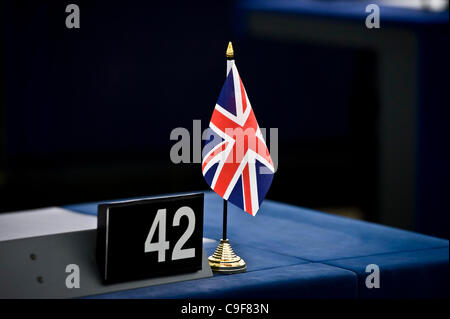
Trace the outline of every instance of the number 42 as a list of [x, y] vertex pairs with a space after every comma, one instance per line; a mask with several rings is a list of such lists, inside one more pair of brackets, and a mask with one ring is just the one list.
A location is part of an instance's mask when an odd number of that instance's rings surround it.
[[[158, 262], [165, 262], [165, 252], [169, 247], [169, 241], [166, 241], [166, 209], [159, 209], [156, 215], [144, 244], [144, 252], [146, 253], [156, 251], [158, 252]], [[175, 245], [172, 254], [172, 260], [176, 260], [195, 257], [195, 248], [182, 249], [183, 246], [190, 237], [194, 231], [195, 225], [195, 215], [193, 210], [190, 207], [184, 206], [177, 210], [174, 216], [172, 226], [179, 226], [181, 218], [184, 216], [188, 216], [188, 226], [185, 232], [179, 239]], [[154, 243], [151, 242], [158, 227], [158, 241]]]

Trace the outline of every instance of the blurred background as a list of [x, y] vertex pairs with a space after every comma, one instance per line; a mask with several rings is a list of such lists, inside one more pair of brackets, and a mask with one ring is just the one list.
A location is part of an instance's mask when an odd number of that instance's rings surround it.
[[[233, 41], [237, 65], [261, 127], [278, 128], [279, 164], [268, 198], [338, 214], [448, 238], [448, 0], [362, 1], [358, 0], [224, 1], [165, 2], [161, 1], [35, 1], [3, 0], [1, 4], [0, 212], [93, 201], [207, 189], [199, 164], [173, 164], [168, 154], [175, 141], [169, 141], [170, 131], [179, 126], [192, 131], [192, 121], [199, 118], [206, 129], [225, 76], [225, 50], [229, 40]], [[366, 5], [373, 2], [380, 6], [380, 29], [366, 29]], [[76, 3], [80, 9], [80, 29], [69, 29], [65, 27], [66, 5]]]

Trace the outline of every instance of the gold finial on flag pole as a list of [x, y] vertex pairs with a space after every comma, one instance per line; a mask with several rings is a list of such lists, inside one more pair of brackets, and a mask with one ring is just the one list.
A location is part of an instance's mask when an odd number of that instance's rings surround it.
[[228, 46], [226, 51], [226, 55], [227, 59], [233, 59], [234, 57], [234, 53], [233, 48], [231, 40], [228, 44]]

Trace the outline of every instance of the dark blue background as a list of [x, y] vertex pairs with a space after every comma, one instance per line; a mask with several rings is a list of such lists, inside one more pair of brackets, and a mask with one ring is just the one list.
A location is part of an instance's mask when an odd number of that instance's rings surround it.
[[[355, 206], [361, 208], [367, 220], [380, 221], [377, 215], [377, 124], [378, 100], [376, 79], [378, 60], [374, 52], [343, 47], [258, 38], [247, 35], [242, 25], [242, 7], [231, 1], [166, 2], [162, 1], [76, 1], [81, 10], [81, 29], [65, 28], [65, 8], [69, 1], [10, 1], [2, 1], [2, 30], [0, 180], [1, 211], [152, 194], [207, 189], [199, 164], [173, 165], [168, 155], [174, 142], [169, 140], [170, 130], [182, 126], [192, 131], [192, 120], [200, 118], [205, 129], [225, 78], [225, 49], [229, 40], [233, 41], [236, 53], [236, 62], [260, 126], [279, 128], [279, 169], [268, 194], [269, 198], [306, 206]], [[448, 237], [448, 230], [440, 221], [448, 217], [448, 149], [442, 147], [448, 139], [448, 122], [442, 114], [448, 114], [448, 70], [448, 35], [413, 10], [408, 14], [394, 10], [387, 13], [390, 23], [418, 29], [420, 48], [430, 48], [422, 60], [428, 61], [420, 76], [421, 110], [435, 110], [420, 115], [418, 163], [420, 197], [416, 206], [434, 212], [420, 218], [423, 232]], [[332, 0], [328, 11], [308, 0], [301, 14], [317, 14], [323, 17], [334, 16]], [[284, 7], [295, 15], [298, 11], [287, 0]], [[260, 7], [271, 11], [271, 1], [263, 1]], [[347, 15], [337, 14], [340, 19], [356, 19], [354, 13]]]

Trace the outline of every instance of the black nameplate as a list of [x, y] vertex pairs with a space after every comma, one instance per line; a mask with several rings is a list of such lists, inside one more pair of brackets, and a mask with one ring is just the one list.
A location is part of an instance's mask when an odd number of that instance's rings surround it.
[[189, 195], [165, 197], [141, 200], [134, 200], [98, 205], [97, 253], [97, 261], [104, 281], [108, 283], [162, 276], [185, 272], [193, 272], [202, 269], [203, 238], [203, 193]]

